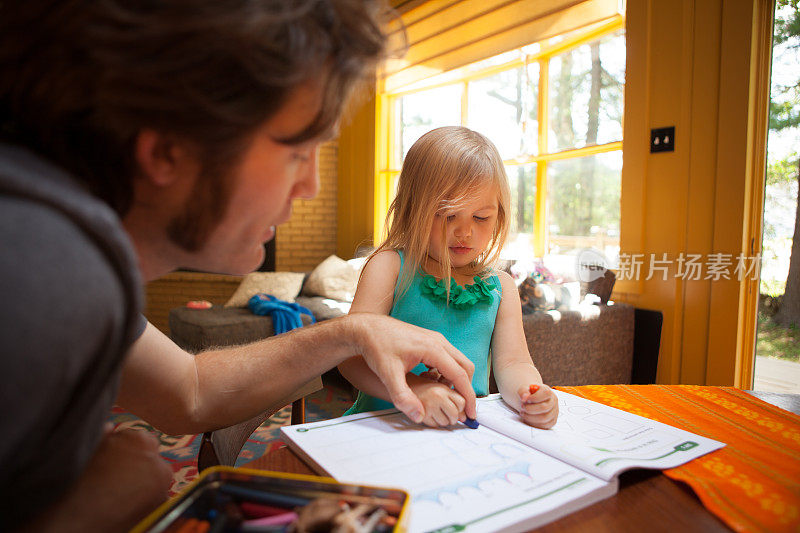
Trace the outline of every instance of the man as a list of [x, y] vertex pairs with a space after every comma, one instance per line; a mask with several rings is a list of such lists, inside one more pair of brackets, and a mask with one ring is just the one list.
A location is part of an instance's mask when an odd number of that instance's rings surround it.
[[294, 198], [312, 198], [318, 191], [317, 145], [334, 134], [346, 97], [382, 55], [386, 37], [381, 28], [379, 6], [360, 0], [176, 0], [172, 2], [121, 0], [42, 0], [0, 3], [0, 149], [0, 292], [8, 298], [0, 313], [0, 375], [4, 414], [0, 419], [0, 529], [103, 531], [128, 529], [164, 498], [170, 473], [158, 456], [154, 439], [135, 432], [109, 432], [102, 427], [109, 408], [116, 402], [169, 434], [195, 433], [238, 423], [262, 411], [263, 407], [351, 356], [361, 354], [391, 392], [393, 403], [416, 421], [423, 419], [422, 405], [405, 384], [405, 373], [421, 361], [439, 370], [464, 397], [461, 416], [475, 416], [471, 363], [440, 335], [373, 314], [351, 315], [242, 347], [188, 355], [141, 317], [142, 283], [181, 267], [243, 275], [262, 262], [263, 245], [289, 217]]

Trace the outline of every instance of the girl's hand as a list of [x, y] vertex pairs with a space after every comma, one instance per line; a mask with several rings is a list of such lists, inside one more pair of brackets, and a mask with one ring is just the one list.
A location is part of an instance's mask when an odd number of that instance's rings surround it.
[[457, 422], [467, 420], [464, 410], [466, 402], [462, 396], [447, 385], [430, 379], [425, 379], [409, 385], [423, 404], [425, 415], [421, 423], [431, 427], [447, 426], [456, 424]]
[[449, 387], [453, 386], [452, 382], [448, 380], [435, 368], [429, 368], [428, 370], [419, 374], [420, 377], [424, 377], [431, 380], [439, 382]]
[[546, 385], [542, 384], [536, 384], [520, 388], [518, 392], [521, 402], [520, 415], [525, 423], [534, 427], [545, 429], [551, 428], [557, 421], [559, 408], [557, 397], [552, 389]]

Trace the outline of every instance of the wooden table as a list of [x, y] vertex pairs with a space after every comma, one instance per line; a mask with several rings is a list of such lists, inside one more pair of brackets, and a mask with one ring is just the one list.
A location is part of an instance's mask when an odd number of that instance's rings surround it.
[[[643, 530], [662, 531], [669, 529], [682, 532], [700, 532], [731, 531], [724, 523], [704, 508], [692, 490], [683, 484], [672, 480], [657, 471], [641, 470], [631, 470], [620, 475], [620, 491], [614, 496], [567, 516], [536, 530], [538, 532], [609, 532]], [[248, 468], [305, 474], [316, 474], [290, 450], [284, 447], [247, 464]], [[800, 415], [800, 395], [752, 392], [754, 396]]]

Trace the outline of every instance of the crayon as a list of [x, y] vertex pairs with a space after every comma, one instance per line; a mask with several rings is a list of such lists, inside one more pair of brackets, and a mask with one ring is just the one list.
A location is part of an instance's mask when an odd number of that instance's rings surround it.
[[286, 494], [267, 492], [231, 485], [221, 485], [219, 490], [224, 493], [242, 500], [291, 509], [291, 508], [304, 506], [308, 504], [310, 500], [302, 497]]
[[387, 516], [387, 512], [381, 508], [379, 508], [372, 513], [363, 524], [362, 527], [363, 531], [371, 532], [375, 530], [377, 525], [380, 523], [383, 518]]
[[170, 524], [164, 531], [164, 533], [179, 533], [186, 524], [189, 519], [183, 516], [180, 516]]
[[[294, 490], [290, 489], [292, 495], [297, 496], [311, 500], [318, 498], [334, 498], [351, 504], [358, 503], [384, 507], [388, 512], [399, 512], [402, 502], [389, 498], [385, 498], [374, 496], [351, 494], [343, 492], [333, 492], [321, 490], [310, 490], [306, 489]], [[282, 492], [280, 489], [274, 488], [269, 489], [275, 491], [279, 494], [288, 494], [288, 492]]]
[[197, 518], [189, 518], [177, 529], [176, 533], [194, 533], [200, 522]]
[[228, 525], [228, 518], [225, 512], [220, 513], [216, 512], [213, 508], [208, 514], [207, 518], [211, 521], [210, 527], [207, 533], [222, 533]]
[[463, 423], [468, 427], [472, 429], [477, 429], [479, 426], [478, 420], [467, 417], [465, 421]]
[[291, 526], [283, 525], [253, 525], [255, 526], [250, 526], [246, 529], [241, 526], [235, 531], [246, 531], [250, 533], [287, 533], [290, 529]]
[[262, 526], [266, 526], [287, 525], [299, 519], [297, 513], [289, 511], [282, 514], [251, 520], [247, 520], [240, 525], [240, 530], [247, 531]]
[[539, 390], [540, 386], [535, 384], [531, 384], [529, 387], [529, 390], [530, 394], [534, 394]]
[[[221, 514], [225, 515], [227, 520], [235, 524], [241, 522], [244, 518], [242, 511], [238, 505], [231, 500], [226, 502], [220, 506], [222, 510]], [[285, 510], [281, 509], [281, 513]], [[242, 502], [243, 505], [246, 502]]]
[[[176, 530], [176, 533], [205, 533], [209, 530], [210, 524], [208, 521], [195, 518], [189, 518], [189, 519], [181, 523], [180, 527]], [[174, 528], [168, 528], [171, 530]]]
[[250, 519], [267, 517], [285, 513], [286, 509], [282, 507], [278, 507], [249, 502], [241, 502], [238, 507], [246, 517]]

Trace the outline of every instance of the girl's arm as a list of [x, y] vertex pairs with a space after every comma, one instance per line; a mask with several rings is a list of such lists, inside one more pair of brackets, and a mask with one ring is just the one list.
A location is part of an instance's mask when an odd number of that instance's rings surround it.
[[[502, 297], [498, 311], [492, 341], [493, 372], [500, 392], [506, 403], [518, 410], [524, 421], [530, 425], [546, 429], [554, 425], [558, 415], [558, 402], [554, 392], [542, 382], [542, 378], [533, 364], [528, 348], [522, 325], [521, 305], [517, 288], [512, 278], [506, 272], [500, 272], [498, 276], [502, 287]], [[538, 385], [538, 391], [531, 393], [530, 385]]]
[[[400, 271], [400, 258], [397, 252], [388, 250], [375, 255], [365, 266], [349, 313], [368, 313], [388, 315], [393, 305], [394, 291]], [[445, 385], [408, 372], [407, 377], [408, 384], [422, 402], [425, 410], [422, 422], [429, 426], [455, 424], [457, 420], [465, 420], [465, 401], [463, 397]], [[361, 356], [354, 356], [339, 364], [338, 368], [342, 375], [360, 391], [371, 396], [391, 401], [387, 389], [376, 375], [372, 371]]]

